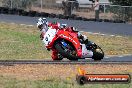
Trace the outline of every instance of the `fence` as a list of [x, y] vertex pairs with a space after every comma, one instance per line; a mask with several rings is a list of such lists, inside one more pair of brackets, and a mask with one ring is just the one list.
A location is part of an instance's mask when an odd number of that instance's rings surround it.
[[108, 5], [110, 6], [105, 6], [107, 7], [102, 9], [105, 9], [103, 13], [104, 13], [105, 16], [109, 14], [112, 14], [110, 16], [113, 18], [111, 19], [118, 20], [128, 21], [126, 22], [131, 21], [132, 23], [132, 6], [127, 6], [113, 5]]
[[[31, 10], [40, 12], [44, 12], [58, 14], [63, 14], [63, 7], [61, 3], [62, 0], [59, 0], [60, 3], [55, 3], [59, 1], [57, 0], [1, 0], [0, 2], [0, 6], [3, 7], [15, 8], [27, 10]], [[100, 5], [100, 19], [117, 20], [121, 20], [129, 22], [132, 22], [132, 6], [127, 6], [113, 5], [104, 4]], [[76, 9], [74, 9], [72, 13], [80, 17], [81, 17], [90, 18], [88, 19], [93, 18], [93, 20], [95, 16], [93, 7], [92, 6], [94, 5], [86, 5], [84, 6], [80, 5], [80, 7]]]

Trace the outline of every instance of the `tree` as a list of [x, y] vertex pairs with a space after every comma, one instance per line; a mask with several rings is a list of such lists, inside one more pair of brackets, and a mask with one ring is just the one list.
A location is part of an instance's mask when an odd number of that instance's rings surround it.
[[128, 6], [132, 6], [132, 0], [108, 0], [111, 2], [115, 5], [117, 5]]
[[33, 2], [37, 0], [3, 0], [2, 2], [5, 7], [9, 7], [10, 8], [12, 4], [12, 8], [22, 8], [20, 9], [30, 8]]
[[[130, 20], [131, 18], [132, 20], [132, 8], [128, 6], [131, 6], [132, 6], [132, 0], [108, 0], [111, 2], [115, 5], [120, 5], [118, 6], [115, 8], [116, 7], [111, 7], [111, 12], [112, 12], [118, 16], [118, 17], [115, 17], [118, 18], [119, 17], [120, 18], [126, 21]], [[123, 6], [127, 6], [128, 7], [125, 7]]]

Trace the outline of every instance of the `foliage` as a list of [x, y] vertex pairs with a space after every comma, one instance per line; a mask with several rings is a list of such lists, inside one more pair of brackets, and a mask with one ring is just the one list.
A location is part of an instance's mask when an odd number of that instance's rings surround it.
[[111, 2], [115, 5], [117, 5], [128, 6], [132, 6], [132, 0], [108, 0]]
[[[128, 21], [132, 19], [132, 7], [129, 6], [132, 6], [132, 0], [108, 0], [111, 2], [115, 5], [118, 5], [114, 7], [114, 9], [112, 8], [110, 8], [114, 10], [114, 12], [112, 11], [115, 15], [116, 14], [115, 18], [117, 18], [121, 19], [125, 21]], [[124, 6], [125, 6], [125, 7], [124, 8]], [[115, 8], [116, 7], [118, 8]]]
[[33, 2], [37, 0], [3, 0], [2, 2], [4, 6], [9, 7], [16, 8], [20, 8], [25, 9], [26, 8], [30, 8]]

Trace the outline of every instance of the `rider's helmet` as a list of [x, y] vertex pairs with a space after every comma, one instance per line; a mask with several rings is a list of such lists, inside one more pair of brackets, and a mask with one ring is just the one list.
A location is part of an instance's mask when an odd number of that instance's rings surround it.
[[42, 29], [43, 25], [48, 26], [48, 22], [46, 18], [39, 18], [37, 23], [37, 27], [40, 29]]

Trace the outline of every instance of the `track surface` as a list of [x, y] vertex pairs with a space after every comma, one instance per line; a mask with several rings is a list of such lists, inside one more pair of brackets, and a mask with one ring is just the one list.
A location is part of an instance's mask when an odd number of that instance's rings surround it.
[[11, 66], [17, 64], [132, 64], [132, 62], [127, 61], [123, 62], [115, 61], [93, 61], [95, 62], [88, 61], [84, 60], [86, 61], [57, 61], [43, 60], [1, 60], [0, 63], [0, 65], [4, 65]]
[[[84, 31], [97, 33], [100, 32], [98, 33], [110, 34], [115, 35], [132, 36], [132, 24], [117, 23], [113, 23], [99, 22], [95, 22], [83, 21], [71, 20], [57, 19], [53, 18], [55, 19], [48, 18], [49, 21], [56, 21], [56, 20], [61, 23], [67, 23], [68, 25], [77, 27], [79, 31]], [[10, 15], [0, 14], [0, 22], [7, 22], [14, 23], [23, 24], [32, 25], [36, 25], [37, 19], [39, 18], [35, 17], [29, 17], [14, 15]], [[101, 61], [105, 63], [109, 61], [111, 62], [115, 62], [113, 61], [118, 62], [116, 61], [121, 62], [132, 62], [132, 55], [128, 56], [124, 56], [122, 57], [120, 56], [108, 58], [105, 58]], [[88, 60], [89, 63], [93, 62], [93, 60]]]
[[[79, 30], [80, 31], [96, 32], [98, 33], [98, 32], [106, 34], [121, 35], [132, 35], [132, 24], [116, 23], [99, 22], [97, 22], [84, 21], [70, 20], [59, 19], [51, 18], [53, 19], [49, 18], [47, 19], [50, 21], [57, 21], [61, 23], [67, 23], [68, 25], [77, 27]], [[10, 15], [0, 14], [0, 21], [8, 22], [12, 22], [21, 24], [36, 25], [37, 19], [39, 18], [35, 17], [29, 17], [14, 15]]]

